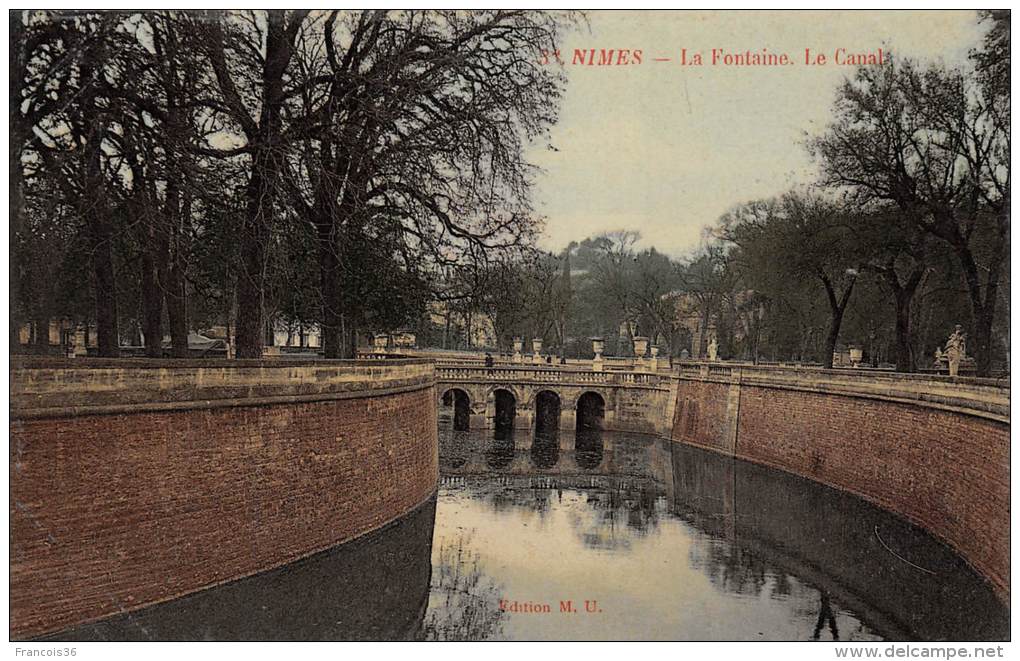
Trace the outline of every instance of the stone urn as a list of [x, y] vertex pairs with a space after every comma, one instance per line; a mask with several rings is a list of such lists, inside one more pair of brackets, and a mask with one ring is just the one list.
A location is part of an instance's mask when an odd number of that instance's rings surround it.
[[537, 364], [542, 362], [541, 352], [543, 346], [543, 342], [542, 338], [533, 338], [532, 341], [533, 358], [533, 362]]
[[523, 359], [522, 353], [523, 347], [523, 338], [519, 337], [513, 337], [513, 363], [521, 363]]
[[375, 334], [373, 337], [373, 345], [375, 353], [386, 353], [387, 347], [389, 336], [386, 334]]
[[637, 358], [644, 358], [648, 347], [649, 338], [641, 336], [635, 336], [633, 339], [634, 353]]
[[849, 357], [851, 364], [855, 367], [859, 366], [862, 361], [863, 356], [863, 352], [861, 348], [851, 347], [849, 350]]
[[604, 366], [603, 358], [604, 344], [605, 344], [603, 338], [598, 337], [591, 338], [594, 355], [593, 362], [593, 371], [602, 371]]

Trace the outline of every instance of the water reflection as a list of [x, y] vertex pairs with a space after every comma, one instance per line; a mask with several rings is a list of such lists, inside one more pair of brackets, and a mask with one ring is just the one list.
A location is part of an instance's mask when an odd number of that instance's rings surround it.
[[[507, 598], [554, 604], [571, 595], [597, 595], [609, 617], [597, 619], [510, 613], [493, 639], [779, 639], [792, 640], [957, 639], [1002, 639], [1008, 637], [1008, 611], [997, 601], [989, 587], [948, 549], [917, 528], [854, 497], [790, 475], [651, 437], [585, 430], [578, 433], [560, 432], [560, 438], [517, 436], [516, 451], [495, 476], [483, 462], [469, 458], [459, 469], [445, 470], [435, 539], [440, 540], [453, 531], [471, 531], [470, 551]], [[491, 452], [491, 442], [478, 435], [468, 455]]]
[[508, 466], [513, 462], [515, 454], [515, 444], [513, 428], [506, 426], [501, 426], [496, 429], [492, 440], [489, 444], [485, 454], [486, 460], [486, 465], [491, 469], [496, 470], [504, 468]]
[[532, 444], [530, 454], [532, 462], [535, 468], [542, 469], [548, 469], [554, 467], [559, 461], [560, 453], [558, 433], [554, 430], [552, 433], [538, 434], [537, 433]]
[[602, 436], [603, 432], [598, 429], [584, 429], [576, 432], [575, 447], [575, 459], [579, 467], [586, 469], [593, 469], [597, 467], [602, 463], [604, 448], [603, 440]]
[[814, 609], [818, 619], [834, 636], [841, 629], [829, 624], [830, 603], [839, 601], [888, 638], [934, 640], [1002, 639], [1008, 635], [1008, 614], [989, 587], [952, 551], [916, 527], [849, 494], [824, 487], [804, 479], [677, 444], [673, 449], [675, 514], [698, 529], [727, 542], [692, 551], [692, 562], [706, 571], [721, 588], [741, 594], [760, 596], [768, 584], [767, 574], [777, 569], [815, 585], [824, 596]]
[[437, 547], [434, 556], [428, 611], [423, 628], [423, 637], [427, 640], [484, 640], [501, 636], [505, 612], [500, 610], [501, 588], [485, 572], [481, 564], [481, 554], [470, 549], [470, 539], [462, 534]]
[[[437, 497], [393, 524], [356, 541], [263, 574], [52, 636], [52, 640], [530, 640], [597, 639], [742, 640], [1000, 640], [1009, 638], [1009, 612], [960, 558], [919, 529], [854, 497], [793, 476], [652, 437], [587, 430], [535, 434], [503, 427], [497, 433], [452, 431], [443, 430], [440, 443], [441, 486]], [[534, 604], [550, 606], [550, 613], [525, 612]], [[578, 605], [578, 612], [560, 612], [561, 601]], [[598, 602], [598, 612], [585, 613], [583, 602]]]
[[[61, 632], [44, 639], [76, 641], [301, 640], [416, 640], [425, 637], [425, 612], [429, 603], [433, 533], [436, 510], [435, 497], [396, 522], [356, 540], [271, 571], [232, 582], [179, 599]], [[444, 626], [434, 617], [429, 626]]]

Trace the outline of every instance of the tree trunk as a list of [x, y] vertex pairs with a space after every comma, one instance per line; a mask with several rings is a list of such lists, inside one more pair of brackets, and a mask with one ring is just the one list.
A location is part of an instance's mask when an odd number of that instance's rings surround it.
[[10, 347], [17, 348], [20, 344], [20, 328], [28, 317], [27, 288], [24, 283], [25, 273], [23, 258], [24, 247], [20, 245], [24, 230], [24, 181], [22, 159], [23, 146], [31, 134], [21, 110], [22, 88], [25, 83], [26, 62], [23, 11], [10, 10], [9, 15], [9, 115], [10, 120], [9, 173], [9, 236], [10, 316], [9, 321]]
[[994, 303], [990, 302], [981, 308], [980, 313], [975, 313], [975, 341], [976, 347], [975, 356], [977, 376], [984, 377], [990, 376], [991, 372], [992, 346], [992, 331], [994, 312]]
[[977, 265], [969, 249], [965, 244], [955, 246], [962, 265], [965, 279], [970, 297], [975, 330], [974, 353], [977, 375], [983, 377], [989, 376], [991, 371], [992, 349], [992, 330], [998, 293], [998, 281], [1005, 250], [1003, 240], [995, 251], [989, 262], [989, 274], [983, 293]]
[[168, 201], [169, 213], [172, 224], [168, 241], [169, 248], [165, 270], [165, 293], [171, 341], [171, 355], [175, 358], [185, 358], [189, 356], [188, 337], [188, 319], [187, 288], [185, 270], [183, 225], [190, 220], [190, 198], [179, 208], [175, 193], [172, 206]]
[[102, 357], [119, 357], [119, 341], [118, 314], [115, 283], [116, 278], [112, 255], [112, 235], [106, 222], [100, 222], [95, 232], [92, 243], [94, 267], [94, 277], [96, 293], [96, 310], [98, 355]]
[[856, 282], [856, 277], [852, 278], [841, 296], [837, 297], [832, 281], [822, 272], [819, 276], [825, 287], [830, 306], [831, 316], [830, 326], [826, 341], [825, 352], [823, 359], [823, 367], [827, 369], [833, 369], [833, 357], [838, 339], [842, 320], [845, 310]]
[[40, 354], [46, 354], [49, 350], [49, 319], [40, 316], [35, 318], [32, 323], [32, 336], [29, 341], [35, 346], [34, 352]]
[[258, 151], [253, 159], [253, 170], [247, 190], [247, 211], [240, 233], [240, 271], [238, 275], [236, 293], [237, 301], [236, 358], [262, 358], [264, 328], [263, 317], [264, 276], [267, 238], [264, 229], [272, 219], [274, 197], [271, 184], [266, 181], [266, 176], [271, 168], [265, 162], [271, 159], [266, 149]]
[[1008, 254], [1007, 250], [1009, 229], [1008, 206], [1003, 210], [998, 211], [997, 222], [997, 235], [993, 244], [991, 257], [983, 261], [982, 270], [987, 270], [987, 280], [983, 288], [977, 263], [966, 238], [960, 234], [953, 220], [944, 221], [944, 225], [952, 227], [951, 231], [935, 233], [951, 245], [960, 261], [971, 304], [975, 330], [975, 336], [973, 344], [977, 376], [987, 376], [991, 373], [992, 350], [992, 328], [998, 296], [998, 285], [1004, 262]]
[[344, 331], [344, 340], [341, 357], [345, 359], [353, 359], [357, 357], [357, 329], [350, 316], [344, 315], [342, 324]]
[[152, 358], [162, 357], [162, 315], [163, 299], [160, 284], [160, 280], [152, 250], [146, 247], [143, 253], [141, 261], [141, 274], [143, 331], [146, 356]]
[[826, 341], [826, 351], [823, 360], [823, 367], [829, 369], [833, 369], [833, 356], [838, 340], [843, 314], [843, 309], [833, 310], [830, 322], [830, 326]]
[[179, 260], [174, 256], [171, 260], [167, 273], [166, 284], [166, 300], [171, 340], [171, 355], [175, 358], [185, 358], [189, 356], [188, 339], [188, 320], [186, 283], [182, 266]]
[[900, 372], [915, 372], [915, 367], [912, 346], [911, 320], [910, 319], [912, 293], [902, 289], [896, 292], [896, 345], [897, 349], [896, 370]]
[[288, 32], [286, 25], [286, 11], [270, 9], [267, 13], [266, 50], [262, 74], [262, 106], [256, 135], [249, 136], [249, 142], [253, 143], [251, 172], [246, 193], [247, 207], [240, 237], [240, 271], [237, 284], [238, 315], [236, 337], [238, 358], [261, 358], [265, 330], [264, 305], [266, 259], [270, 232], [275, 223], [275, 211], [279, 174], [283, 169], [280, 136], [283, 132], [284, 78], [292, 53], [291, 40], [296, 32]]
[[321, 327], [321, 339], [325, 358], [337, 359], [344, 357], [342, 337], [343, 328], [340, 271], [340, 265], [337, 253], [337, 247], [332, 239], [331, 224], [327, 222], [319, 224], [318, 235], [320, 266], [320, 277], [323, 301]]
[[903, 372], [914, 372], [916, 367], [913, 353], [912, 338], [911, 310], [912, 300], [921, 282], [926, 271], [923, 264], [918, 264], [912, 271], [905, 284], [901, 284], [897, 273], [892, 266], [878, 270], [893, 293], [896, 311], [896, 342], [897, 346], [896, 361], [896, 370]]
[[[117, 357], [119, 353], [119, 336], [116, 288], [116, 275], [113, 258], [113, 233], [105, 196], [104, 175], [102, 169], [102, 146], [106, 129], [95, 105], [95, 90], [86, 86], [87, 92], [82, 100], [82, 115], [84, 128], [82, 192], [80, 196], [78, 213], [85, 219], [88, 230], [89, 249], [92, 259], [95, 294], [95, 306], [98, 341], [98, 355], [102, 357]], [[97, 71], [102, 67], [104, 60], [102, 38], [97, 38], [95, 42], [87, 47], [82, 68], [87, 71]]]

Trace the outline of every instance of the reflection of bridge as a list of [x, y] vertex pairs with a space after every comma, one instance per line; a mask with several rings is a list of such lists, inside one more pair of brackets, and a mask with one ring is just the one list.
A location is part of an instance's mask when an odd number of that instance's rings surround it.
[[437, 365], [437, 391], [441, 411], [453, 418], [454, 427], [461, 430], [512, 426], [519, 429], [556, 428], [569, 430], [591, 428], [621, 431], [635, 431], [666, 434], [669, 430], [663, 427], [671, 421], [676, 382], [667, 372], [608, 372], [568, 366], [497, 365], [490, 367], [468, 364], [456, 365]]

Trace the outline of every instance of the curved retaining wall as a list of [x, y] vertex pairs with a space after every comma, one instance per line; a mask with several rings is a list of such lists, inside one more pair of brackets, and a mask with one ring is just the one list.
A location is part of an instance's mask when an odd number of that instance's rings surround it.
[[1010, 523], [1009, 426], [1009, 384], [977, 379], [935, 379], [923, 376], [842, 371], [702, 365], [679, 370], [671, 439], [787, 471], [858, 495], [917, 524], [946, 541], [982, 575], [988, 579], [1000, 597], [1008, 603], [1010, 587], [1009, 538]]
[[178, 597], [222, 583], [277, 567], [372, 531], [421, 505], [432, 496], [439, 481], [434, 366], [427, 361], [203, 361], [59, 360], [12, 360], [10, 444], [10, 637], [33, 637]]

